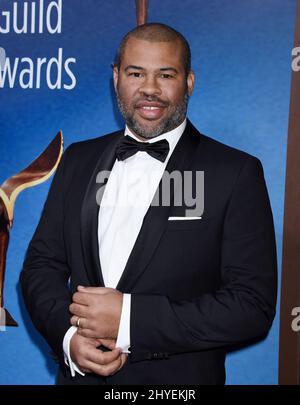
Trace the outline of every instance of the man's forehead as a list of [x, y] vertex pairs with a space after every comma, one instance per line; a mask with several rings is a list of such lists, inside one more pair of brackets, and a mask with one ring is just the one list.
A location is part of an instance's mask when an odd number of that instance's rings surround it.
[[162, 41], [137, 38], [132, 36], [128, 38], [125, 45], [124, 50], [125, 51], [131, 50], [136, 48], [137, 49], [143, 48], [144, 49], [159, 48], [163, 49], [170, 48], [180, 48], [182, 47], [180, 42], [177, 38], [173, 41], [161, 40]]
[[182, 63], [182, 48], [179, 41], [150, 41], [136, 38], [132, 37], [134, 38], [129, 38], [124, 48], [122, 62], [131, 64], [139, 61], [141, 64], [142, 62], [155, 63], [156, 61], [163, 62], [171, 62], [177, 65]]

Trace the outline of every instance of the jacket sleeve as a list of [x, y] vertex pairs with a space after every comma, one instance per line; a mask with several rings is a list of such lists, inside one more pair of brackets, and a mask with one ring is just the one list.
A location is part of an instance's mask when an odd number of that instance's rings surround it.
[[169, 355], [231, 346], [262, 337], [268, 332], [274, 319], [277, 293], [277, 263], [273, 219], [261, 164], [259, 160], [250, 156], [243, 165], [233, 188], [227, 207], [223, 225], [221, 268], [221, 287], [210, 293], [200, 295], [190, 300], [176, 301], [167, 296], [155, 295], [132, 294], [131, 317], [131, 362]]
[[67, 262], [64, 246], [64, 229], [63, 225], [64, 217], [64, 197], [67, 186], [66, 164], [70, 150], [69, 147], [64, 154], [53, 179], [48, 195], [38, 226], [30, 243], [26, 254], [20, 278], [21, 287], [25, 303], [35, 327], [39, 330], [50, 346], [57, 357], [61, 365], [64, 366], [63, 346], [62, 345], [64, 336], [70, 325], [70, 314], [68, 308], [71, 302], [71, 295], [68, 286], [68, 282], [70, 275], [70, 269]]

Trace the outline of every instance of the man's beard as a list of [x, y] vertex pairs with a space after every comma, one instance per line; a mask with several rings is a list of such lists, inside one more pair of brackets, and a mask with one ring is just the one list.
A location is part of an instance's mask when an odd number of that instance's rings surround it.
[[[154, 138], [162, 134], [170, 131], [179, 126], [184, 120], [186, 116], [187, 109], [189, 98], [188, 91], [186, 91], [182, 100], [182, 102], [172, 106], [169, 112], [170, 112], [169, 116], [163, 119], [158, 125], [153, 128], [144, 127], [134, 118], [133, 114], [123, 101], [121, 99], [118, 93], [116, 95], [119, 109], [125, 120], [128, 127], [136, 134], [146, 139]], [[151, 101], [160, 101], [155, 97], [149, 97], [144, 100]]]

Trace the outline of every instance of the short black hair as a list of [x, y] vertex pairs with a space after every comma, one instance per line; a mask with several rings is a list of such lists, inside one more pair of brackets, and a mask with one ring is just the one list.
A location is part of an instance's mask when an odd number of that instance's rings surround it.
[[183, 52], [183, 58], [184, 68], [187, 76], [191, 69], [191, 52], [190, 47], [188, 42], [183, 35], [171, 27], [167, 25], [160, 23], [147, 23], [137, 27], [130, 31], [125, 35], [121, 41], [117, 51], [116, 59], [114, 65], [119, 70], [121, 65], [121, 61], [123, 56], [124, 50], [128, 40], [132, 37], [145, 40], [151, 42], [173, 42], [178, 41], [181, 43]]

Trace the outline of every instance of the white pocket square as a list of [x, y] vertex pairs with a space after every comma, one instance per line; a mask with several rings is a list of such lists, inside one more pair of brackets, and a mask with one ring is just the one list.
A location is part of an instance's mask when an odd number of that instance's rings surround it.
[[177, 220], [198, 220], [203, 218], [201, 217], [181, 217], [171, 216], [167, 219], [170, 221]]

